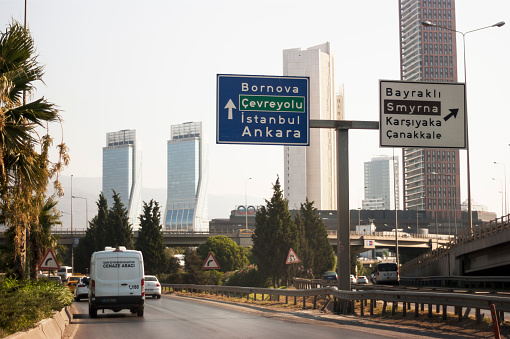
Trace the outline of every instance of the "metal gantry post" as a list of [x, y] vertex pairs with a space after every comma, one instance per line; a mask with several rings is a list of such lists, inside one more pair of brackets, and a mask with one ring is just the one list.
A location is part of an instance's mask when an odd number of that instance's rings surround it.
[[[339, 290], [350, 291], [350, 220], [349, 197], [349, 164], [348, 141], [348, 129], [379, 129], [379, 121], [357, 121], [335, 120], [310, 120], [310, 128], [331, 128], [336, 129], [337, 143], [337, 222], [337, 267], [338, 279], [337, 286]], [[348, 307], [351, 303], [347, 302], [340, 302], [340, 308], [336, 310], [343, 313], [351, 312]]]

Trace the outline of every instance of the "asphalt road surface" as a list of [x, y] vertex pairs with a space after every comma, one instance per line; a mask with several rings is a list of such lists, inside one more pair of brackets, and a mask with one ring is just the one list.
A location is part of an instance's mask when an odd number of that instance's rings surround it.
[[93, 319], [88, 316], [88, 302], [84, 300], [73, 304], [76, 310], [73, 322], [67, 336], [76, 339], [105, 338], [120, 338], [124, 339], [135, 338], [240, 338], [331, 338], [423, 338], [429, 336], [395, 332], [389, 328], [381, 329], [366, 327], [356, 321], [346, 319], [339, 321], [323, 321], [315, 319], [314, 315], [304, 314], [295, 316], [293, 311], [282, 310], [277, 312], [254, 306], [240, 306], [219, 302], [203, 301], [191, 298], [163, 295], [161, 299], [146, 299], [144, 317], [138, 317], [125, 310], [116, 313], [110, 310], [98, 311], [98, 317]]

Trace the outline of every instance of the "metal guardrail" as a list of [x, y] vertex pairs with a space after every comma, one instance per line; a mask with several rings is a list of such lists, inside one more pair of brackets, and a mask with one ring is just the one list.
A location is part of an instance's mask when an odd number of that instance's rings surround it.
[[488, 222], [486, 222], [481, 225], [474, 226], [472, 230], [466, 230], [454, 236], [450, 242], [442, 247], [431, 251], [413, 259], [407, 262], [400, 267], [400, 274], [411, 271], [428, 263], [437, 261], [440, 258], [448, 254], [451, 249], [455, 247], [475, 240], [484, 238], [501, 232], [510, 228], [510, 214]]
[[432, 286], [448, 288], [480, 289], [499, 290], [497, 291], [507, 290], [510, 294], [510, 276], [468, 276], [470, 277], [462, 276], [431, 276], [429, 277], [400, 277], [401, 284], [409, 286]]
[[504, 321], [504, 312], [510, 312], [510, 297], [493, 295], [484, 295], [453, 293], [421, 292], [417, 291], [391, 291], [373, 290], [351, 291], [341, 291], [333, 287], [328, 287], [305, 289], [278, 289], [228, 286], [181, 284], [167, 284], [163, 283], [162, 287], [166, 289], [181, 290], [192, 294], [206, 292], [226, 295], [230, 297], [231, 295], [249, 298], [253, 294], [255, 300], [257, 294], [268, 295], [285, 296], [288, 304], [288, 297], [294, 297], [294, 305], [298, 297], [303, 298], [303, 308], [306, 308], [306, 297], [314, 297], [314, 308], [316, 308], [317, 296], [332, 297], [344, 302], [360, 301], [361, 315], [363, 315], [363, 305], [370, 301], [370, 311], [373, 315], [373, 307], [377, 300], [385, 303], [393, 303], [392, 314], [397, 307], [399, 303], [403, 303], [402, 309], [405, 317], [406, 304], [415, 304], [415, 313], [417, 317], [418, 305], [428, 305], [428, 316], [432, 317], [432, 306], [436, 304], [436, 313], [439, 313], [440, 306], [442, 306], [443, 319], [446, 319], [446, 306], [453, 306], [458, 308], [459, 317], [462, 317], [462, 308], [471, 309], [476, 309], [476, 318], [480, 321], [480, 310], [489, 310], [493, 304], [499, 314], [499, 321]]

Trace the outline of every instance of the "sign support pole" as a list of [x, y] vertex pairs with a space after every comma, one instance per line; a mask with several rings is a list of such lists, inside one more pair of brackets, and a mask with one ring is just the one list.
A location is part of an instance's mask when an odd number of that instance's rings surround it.
[[[350, 291], [350, 220], [349, 197], [349, 164], [348, 141], [348, 129], [370, 129], [379, 130], [379, 121], [357, 121], [335, 120], [310, 120], [310, 128], [332, 128], [336, 129], [337, 141], [337, 225], [337, 270], [338, 277], [337, 286], [339, 290]], [[336, 311], [342, 313], [349, 313], [353, 311], [351, 307], [352, 303], [346, 300], [345, 302], [340, 301], [335, 307]]]
[[[350, 283], [350, 225], [349, 200], [349, 165], [348, 142], [348, 130], [338, 129], [336, 130], [337, 137], [337, 260], [338, 290], [350, 291], [351, 288]], [[349, 310], [348, 303], [344, 302], [340, 302], [340, 308], [338, 311], [343, 314], [349, 314]]]

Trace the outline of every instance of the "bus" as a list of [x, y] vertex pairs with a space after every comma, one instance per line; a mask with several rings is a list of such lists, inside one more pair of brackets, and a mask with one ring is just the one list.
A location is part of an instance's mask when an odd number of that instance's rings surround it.
[[70, 266], [60, 266], [60, 267], [57, 272], [57, 275], [61, 277], [62, 282], [65, 282], [68, 278], [68, 277], [72, 275], [73, 271], [72, 267]]

